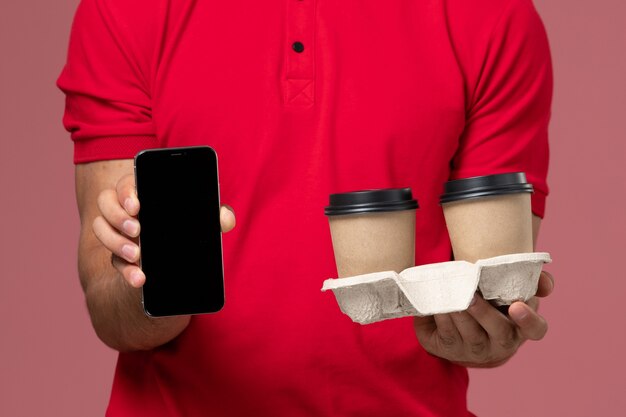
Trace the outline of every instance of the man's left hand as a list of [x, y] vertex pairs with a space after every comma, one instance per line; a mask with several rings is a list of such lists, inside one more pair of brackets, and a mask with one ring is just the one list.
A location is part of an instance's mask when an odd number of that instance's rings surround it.
[[511, 358], [525, 340], [542, 340], [548, 329], [546, 320], [537, 313], [539, 302], [538, 297], [544, 297], [550, 294], [555, 286], [552, 275], [544, 271], [540, 274], [537, 295], [526, 302], [515, 302], [509, 308], [509, 313], [507, 317], [482, 298], [479, 294], [475, 295], [471, 305], [466, 311], [425, 317], [416, 317], [414, 323], [415, 332], [423, 348], [431, 354], [451, 361], [462, 366], [487, 368], [501, 365]]

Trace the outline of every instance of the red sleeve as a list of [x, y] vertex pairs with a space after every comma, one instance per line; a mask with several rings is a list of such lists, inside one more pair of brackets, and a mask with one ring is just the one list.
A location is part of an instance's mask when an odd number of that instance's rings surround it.
[[65, 128], [69, 131], [74, 142], [74, 163], [80, 163], [98, 160], [132, 158], [140, 150], [158, 146], [152, 119], [150, 91], [146, 69], [140, 65], [140, 61], [130, 46], [134, 43], [128, 40], [123, 29], [130, 25], [121, 25], [116, 20], [117, 8], [110, 6], [108, 0], [83, 0], [78, 7], [72, 28], [67, 62], [58, 80], [58, 86], [66, 95], [66, 106], [63, 121]]
[[491, 35], [477, 80], [471, 94], [467, 116], [466, 126], [452, 162], [452, 179], [517, 171], [524, 171], [535, 190], [532, 199], [532, 209], [535, 214], [543, 218], [545, 210], [545, 200], [548, 193], [547, 176], [549, 154], [548, 141], [548, 130], [553, 86], [550, 53], [546, 34], [542, 23], [530, 0], [512, 1], [501, 16]]

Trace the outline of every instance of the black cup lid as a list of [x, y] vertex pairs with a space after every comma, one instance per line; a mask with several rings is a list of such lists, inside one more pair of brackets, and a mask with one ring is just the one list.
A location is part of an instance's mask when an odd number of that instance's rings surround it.
[[377, 212], [384, 212], [415, 209], [418, 209], [418, 202], [413, 198], [411, 188], [397, 188], [395, 189], [388, 189], [366, 190], [335, 194], [331, 194], [329, 200], [329, 206], [325, 208], [325, 215], [329, 216]]
[[533, 193], [533, 185], [528, 183], [524, 172], [511, 173], [483, 176], [454, 180], [446, 182], [443, 193], [440, 198], [441, 204], [467, 199], [508, 194], [517, 193]]

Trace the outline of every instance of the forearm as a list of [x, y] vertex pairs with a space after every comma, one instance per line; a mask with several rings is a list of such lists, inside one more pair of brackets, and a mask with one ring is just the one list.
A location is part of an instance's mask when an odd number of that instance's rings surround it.
[[179, 335], [186, 327], [189, 321], [189, 316], [185, 316], [161, 318], [150, 318], [144, 314], [141, 303], [141, 289], [131, 287], [111, 264], [111, 254], [102, 245], [92, 244], [88, 249], [85, 244], [81, 244], [79, 256], [79, 272], [92, 324], [99, 338], [108, 346], [119, 351], [148, 350], [164, 344]]

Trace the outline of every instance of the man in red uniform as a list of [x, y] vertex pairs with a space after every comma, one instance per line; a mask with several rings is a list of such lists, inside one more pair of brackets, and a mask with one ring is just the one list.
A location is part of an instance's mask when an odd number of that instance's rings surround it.
[[[418, 319], [397, 319], [360, 327], [341, 314], [333, 297], [320, 291], [323, 280], [336, 275], [324, 206], [330, 193], [389, 187], [411, 187], [418, 200], [416, 262], [420, 264], [450, 260], [450, 245], [438, 197], [447, 179], [524, 170], [535, 189], [532, 201], [536, 232], [545, 207], [548, 153], [547, 134], [552, 87], [549, 51], [543, 26], [530, 0], [492, 0], [356, 1], [290, 0], [221, 2], [188, 0], [82, 0], [74, 20], [67, 65], [58, 82], [68, 98], [64, 122], [75, 144], [76, 185], [81, 221], [79, 261], [81, 281], [94, 328], [103, 342], [120, 352], [107, 416], [466, 416], [467, 366], [497, 366], [510, 358], [525, 339], [542, 339], [548, 325], [536, 312], [537, 300], [511, 305], [509, 319], [480, 298], [465, 312]], [[222, 200], [237, 209], [237, 231], [224, 235], [226, 307], [215, 315], [150, 319], [143, 314], [139, 290], [146, 278], [138, 266], [139, 205], [133, 189], [132, 157], [143, 148], [198, 145], [211, 145], [219, 154]], [[222, 208], [222, 230], [234, 228], [234, 212]], [[551, 292], [552, 278], [542, 275], [539, 296]], [[173, 218], [186, 215], [183, 203]]]

